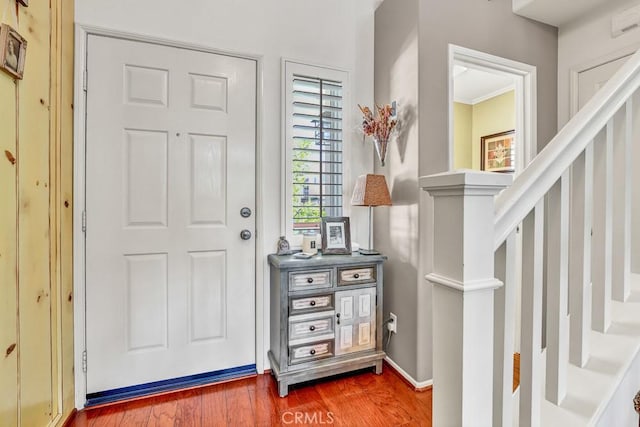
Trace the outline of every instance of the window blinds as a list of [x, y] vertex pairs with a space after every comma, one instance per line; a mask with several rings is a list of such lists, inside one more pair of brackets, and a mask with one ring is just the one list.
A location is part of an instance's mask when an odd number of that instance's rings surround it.
[[294, 74], [292, 85], [291, 128], [292, 144], [292, 169], [293, 179], [292, 184], [293, 234], [301, 234], [310, 230], [319, 231], [322, 216], [342, 216], [343, 169], [343, 87], [341, 82]]

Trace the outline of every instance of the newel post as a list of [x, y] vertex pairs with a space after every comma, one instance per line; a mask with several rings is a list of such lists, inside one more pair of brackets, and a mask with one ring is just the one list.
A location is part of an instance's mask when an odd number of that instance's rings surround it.
[[512, 182], [511, 175], [467, 170], [460, 170], [420, 178], [420, 186], [434, 198], [434, 247], [433, 272], [425, 277], [433, 286], [433, 427], [454, 426], [491, 426], [493, 406], [493, 376], [494, 290], [503, 284], [494, 276], [494, 196]]

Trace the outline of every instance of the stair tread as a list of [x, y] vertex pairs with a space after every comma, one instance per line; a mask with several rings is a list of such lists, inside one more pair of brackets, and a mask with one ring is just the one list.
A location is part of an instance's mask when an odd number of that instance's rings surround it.
[[[612, 323], [606, 334], [591, 331], [590, 357], [584, 369], [570, 364], [567, 374], [567, 395], [559, 407], [543, 399], [541, 425], [548, 426], [589, 425], [597, 423], [621, 383], [624, 379], [633, 363], [640, 364], [640, 275], [631, 274], [631, 294], [625, 303], [614, 301], [612, 305]], [[632, 395], [629, 400], [631, 406]]]

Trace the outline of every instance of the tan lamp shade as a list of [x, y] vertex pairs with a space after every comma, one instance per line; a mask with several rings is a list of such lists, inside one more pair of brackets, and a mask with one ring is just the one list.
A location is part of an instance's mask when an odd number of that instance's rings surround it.
[[392, 204], [390, 195], [384, 175], [366, 174], [358, 177], [354, 188], [351, 204], [355, 206], [391, 206]]

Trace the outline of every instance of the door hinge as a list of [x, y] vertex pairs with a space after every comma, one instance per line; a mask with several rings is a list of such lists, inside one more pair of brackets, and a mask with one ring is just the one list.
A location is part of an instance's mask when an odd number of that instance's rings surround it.
[[87, 352], [85, 349], [82, 354], [82, 372], [85, 373], [87, 372]]
[[88, 80], [88, 72], [86, 68], [83, 72], [83, 91], [86, 92], [87, 92]]
[[83, 211], [82, 214], [82, 232], [86, 232], [86, 211]]

